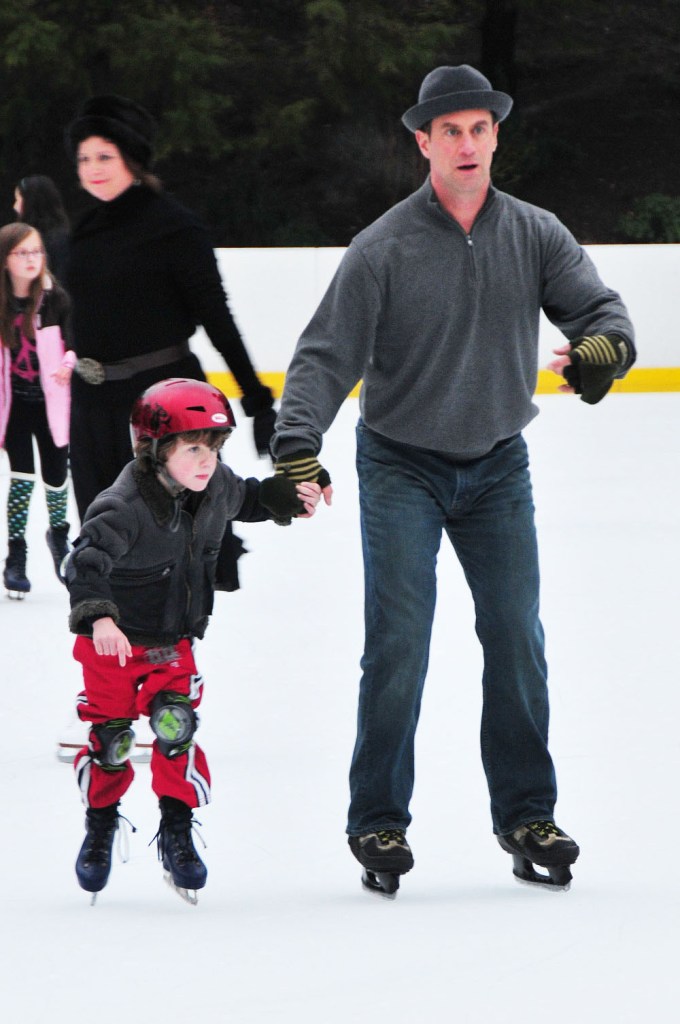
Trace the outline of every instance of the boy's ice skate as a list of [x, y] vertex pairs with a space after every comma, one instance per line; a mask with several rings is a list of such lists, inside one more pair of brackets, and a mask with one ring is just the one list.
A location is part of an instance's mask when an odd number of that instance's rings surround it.
[[23, 600], [26, 593], [31, 591], [31, 585], [26, 575], [27, 545], [24, 538], [9, 539], [8, 546], [8, 553], [3, 574], [4, 585], [8, 592], [8, 596], [12, 599]]
[[413, 855], [405, 837], [405, 831], [400, 829], [384, 829], [361, 836], [350, 836], [348, 840], [351, 851], [364, 869], [362, 877], [362, 884], [365, 890], [388, 899], [395, 899], [400, 881], [400, 876], [411, 870], [414, 863]]
[[[570, 867], [578, 858], [580, 851], [575, 841], [555, 825], [554, 821], [540, 820], [522, 826], [509, 834], [496, 836], [500, 846], [513, 857], [513, 874], [520, 883], [540, 886], [557, 891], [568, 891], [572, 878]], [[534, 865], [546, 868], [547, 874], [536, 872]]]
[[86, 814], [86, 825], [87, 833], [76, 862], [76, 873], [79, 884], [84, 890], [93, 894], [91, 903], [94, 905], [97, 893], [103, 889], [107, 883], [111, 871], [112, 851], [115, 834], [119, 826], [118, 804], [114, 804], [101, 808], [88, 808]]
[[64, 562], [70, 552], [71, 548], [68, 537], [69, 527], [69, 523], [64, 523], [63, 525], [49, 528], [46, 533], [46, 541], [54, 563], [55, 572], [60, 582], [65, 585], [65, 579], [62, 568]]
[[207, 879], [207, 869], [194, 848], [192, 837], [192, 826], [196, 823], [192, 815], [192, 809], [181, 801], [168, 797], [163, 797], [159, 801], [162, 815], [158, 833], [156, 837], [158, 842], [158, 855], [163, 864], [165, 881], [187, 902], [194, 905], [198, 902], [196, 891], [204, 887]]

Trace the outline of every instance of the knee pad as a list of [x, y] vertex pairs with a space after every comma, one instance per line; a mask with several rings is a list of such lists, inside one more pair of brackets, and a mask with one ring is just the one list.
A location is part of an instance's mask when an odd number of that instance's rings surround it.
[[93, 726], [91, 730], [90, 746], [92, 751], [93, 760], [104, 769], [113, 770], [122, 767], [133, 752], [135, 744], [135, 734], [131, 726], [131, 720], [112, 720], [105, 723]]
[[187, 696], [168, 691], [161, 691], [153, 699], [150, 710], [150, 726], [157, 738], [159, 751], [166, 757], [171, 758], [179, 756], [190, 748], [194, 734], [198, 726], [198, 718]]

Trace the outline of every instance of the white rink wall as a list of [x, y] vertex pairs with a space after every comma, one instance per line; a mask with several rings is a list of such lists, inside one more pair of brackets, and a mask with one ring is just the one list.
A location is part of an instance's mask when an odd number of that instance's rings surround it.
[[[286, 370], [300, 334], [313, 314], [345, 251], [342, 247], [329, 248], [217, 249], [217, 256], [230, 305], [257, 368], [261, 373], [280, 373]], [[637, 367], [672, 368], [680, 366], [680, 349], [677, 326], [677, 306], [680, 287], [680, 245], [602, 245], [585, 247], [605, 283], [622, 295], [636, 327], [638, 352]], [[225, 371], [224, 363], [200, 329], [191, 343], [209, 373]], [[553, 347], [561, 343], [562, 335], [543, 317], [540, 341], [540, 366], [547, 364]]]

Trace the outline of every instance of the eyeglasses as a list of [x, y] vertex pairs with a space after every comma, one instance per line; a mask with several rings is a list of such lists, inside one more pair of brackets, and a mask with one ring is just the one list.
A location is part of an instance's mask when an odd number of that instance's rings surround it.
[[9, 256], [17, 258], [25, 261], [34, 258], [38, 258], [44, 255], [44, 249], [38, 248], [39, 249], [27, 250], [22, 249], [20, 250], [15, 250], [9, 253]]

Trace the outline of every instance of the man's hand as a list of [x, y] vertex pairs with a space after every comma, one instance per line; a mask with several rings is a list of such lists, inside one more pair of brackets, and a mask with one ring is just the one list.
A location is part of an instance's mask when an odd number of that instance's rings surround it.
[[326, 504], [331, 505], [333, 492], [329, 473], [318, 461], [315, 455], [310, 451], [300, 451], [277, 459], [275, 465], [275, 476], [284, 476], [295, 482], [300, 482], [304, 481], [318, 483]]
[[297, 516], [302, 519], [311, 518], [315, 513], [316, 509], [321, 497], [321, 487], [316, 483], [308, 482], [304, 482], [296, 485], [296, 489], [298, 498], [302, 503], [306, 511]]
[[96, 653], [100, 655], [117, 656], [121, 667], [125, 666], [126, 658], [132, 658], [132, 648], [125, 634], [120, 630], [111, 617], [103, 617], [93, 622], [93, 640]]
[[289, 525], [293, 517], [307, 518], [312, 515], [322, 493], [326, 504], [330, 505], [332, 501], [332, 489], [330, 475], [319, 463], [313, 453], [304, 451], [276, 460], [275, 475], [262, 481], [260, 485], [259, 500], [273, 515], [275, 521], [280, 525]]
[[588, 404], [596, 404], [607, 394], [614, 380], [621, 372], [626, 365], [629, 354], [627, 343], [619, 335], [605, 335], [587, 336], [572, 344], [567, 344], [553, 351], [557, 358], [548, 363], [548, 369], [564, 377], [566, 384], [560, 386], [558, 390], [565, 393], [576, 393], [581, 395], [582, 400]]

